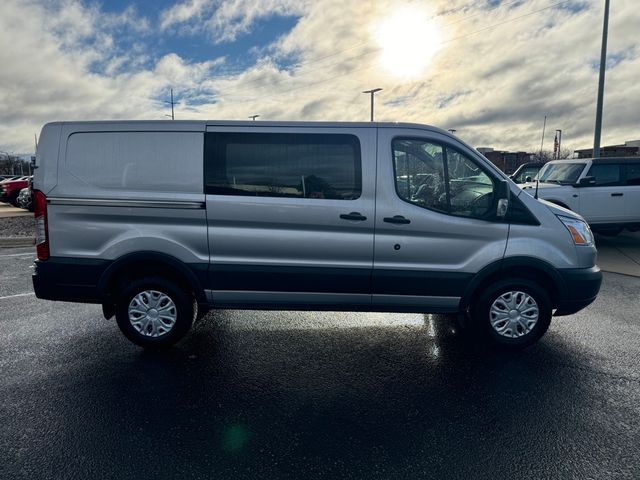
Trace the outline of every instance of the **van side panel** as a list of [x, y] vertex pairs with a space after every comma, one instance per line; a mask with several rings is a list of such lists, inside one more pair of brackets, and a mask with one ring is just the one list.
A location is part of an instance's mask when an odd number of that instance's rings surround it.
[[89, 131], [80, 130], [84, 125], [64, 125], [57, 185], [48, 193], [49, 237], [52, 257], [98, 258], [105, 260], [114, 260], [128, 253], [148, 251], [162, 252], [186, 263], [208, 263], [208, 249], [202, 175], [203, 133], [187, 131], [117, 131], [117, 125], [100, 132], [94, 124], [87, 125]]

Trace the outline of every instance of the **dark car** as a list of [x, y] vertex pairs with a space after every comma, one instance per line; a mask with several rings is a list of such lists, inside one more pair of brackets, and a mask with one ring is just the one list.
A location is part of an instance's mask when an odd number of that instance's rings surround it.
[[509, 176], [515, 183], [520, 184], [527, 182], [527, 177], [530, 177], [531, 180], [535, 178], [539, 171], [546, 163], [540, 162], [531, 162], [520, 165], [514, 173]]

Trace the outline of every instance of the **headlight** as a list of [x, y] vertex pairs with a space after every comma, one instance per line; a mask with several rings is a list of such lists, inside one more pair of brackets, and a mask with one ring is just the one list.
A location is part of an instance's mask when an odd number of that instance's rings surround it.
[[587, 223], [577, 219], [558, 215], [558, 217], [569, 231], [575, 244], [588, 246], [593, 244], [593, 235]]

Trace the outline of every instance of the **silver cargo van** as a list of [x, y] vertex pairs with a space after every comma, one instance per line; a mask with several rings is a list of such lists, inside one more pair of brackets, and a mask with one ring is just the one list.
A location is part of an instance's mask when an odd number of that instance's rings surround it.
[[478, 152], [442, 129], [417, 124], [190, 121], [49, 123], [42, 129], [34, 179], [38, 258], [32, 280], [38, 299], [101, 303], [105, 318], [115, 317], [122, 332], [134, 343], [147, 347], [169, 346], [184, 336], [194, 320], [213, 308], [465, 313], [471, 329], [494, 344], [519, 348], [537, 341], [548, 328], [552, 315], [569, 315], [593, 302], [602, 282], [590, 229], [578, 214], [527, 195]]

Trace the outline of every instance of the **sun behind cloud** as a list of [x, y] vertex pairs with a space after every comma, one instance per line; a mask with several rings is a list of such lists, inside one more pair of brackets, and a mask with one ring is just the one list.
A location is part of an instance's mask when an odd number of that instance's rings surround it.
[[392, 12], [385, 18], [381, 20], [374, 33], [376, 40], [381, 48], [380, 63], [387, 72], [400, 79], [414, 80], [423, 74], [440, 48], [442, 40], [442, 34], [430, 10], [421, 6], [404, 6]]

